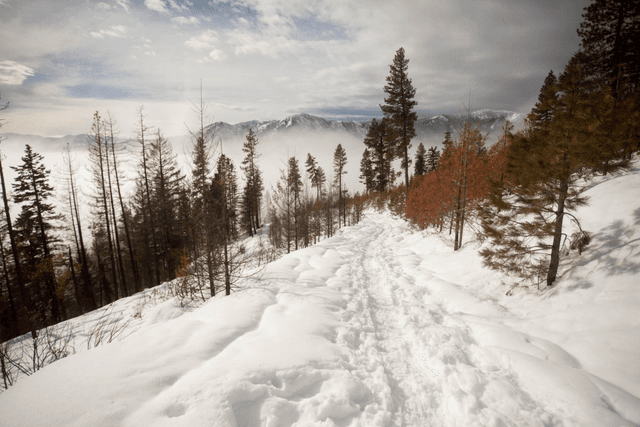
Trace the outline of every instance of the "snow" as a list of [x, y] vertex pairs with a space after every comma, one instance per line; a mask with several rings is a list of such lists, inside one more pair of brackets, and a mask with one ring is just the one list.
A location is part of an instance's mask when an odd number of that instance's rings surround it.
[[[482, 266], [477, 242], [468, 243], [456, 254], [445, 237], [419, 232], [388, 213], [368, 212], [362, 222], [312, 247], [296, 251], [268, 265], [263, 274], [230, 296], [216, 296], [200, 307], [184, 312], [173, 299], [151, 297], [152, 290], [117, 302], [111, 310], [126, 321], [136, 309], [142, 316], [133, 318], [123, 339], [80, 352], [49, 365], [0, 394], [0, 426], [290, 426], [631, 426], [640, 424], [640, 250], [640, 170], [595, 184], [587, 191], [591, 204], [578, 212], [584, 227], [595, 236], [583, 254], [564, 257], [560, 279], [554, 288], [505, 296], [507, 278]], [[96, 320], [96, 312], [74, 321]]]

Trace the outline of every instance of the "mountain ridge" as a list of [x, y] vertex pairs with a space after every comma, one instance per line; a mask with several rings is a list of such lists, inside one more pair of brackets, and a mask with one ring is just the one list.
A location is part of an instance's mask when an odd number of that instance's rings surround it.
[[[298, 134], [302, 135], [308, 132], [322, 132], [348, 134], [357, 138], [364, 139], [372, 120], [361, 121], [331, 120], [305, 113], [299, 113], [285, 118], [281, 120], [247, 121], [231, 124], [224, 122], [215, 122], [205, 128], [211, 137], [229, 140], [244, 138], [251, 129], [258, 138], [275, 136], [279, 134]], [[503, 123], [508, 119], [517, 129], [523, 124], [524, 116], [514, 111], [502, 110], [482, 109], [472, 112], [468, 116], [451, 114], [439, 114], [428, 117], [419, 117], [415, 124], [416, 134], [415, 140], [439, 144], [446, 130], [451, 129], [454, 133], [469, 116], [472, 122], [479, 125], [482, 132], [488, 134], [490, 139], [493, 134], [500, 130]]]

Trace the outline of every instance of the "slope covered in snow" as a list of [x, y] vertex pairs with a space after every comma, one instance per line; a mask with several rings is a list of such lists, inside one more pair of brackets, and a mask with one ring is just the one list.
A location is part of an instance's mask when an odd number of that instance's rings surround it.
[[[640, 201], [640, 170], [595, 185], [588, 192], [592, 204], [579, 212], [584, 227], [595, 234], [585, 253], [564, 258], [559, 284], [551, 290], [505, 296], [504, 276], [483, 268], [474, 242], [455, 254], [443, 237], [413, 231], [406, 223], [387, 214], [369, 212], [359, 225], [344, 229], [340, 235], [291, 254], [269, 265], [264, 275], [229, 297], [216, 297], [194, 311], [184, 313], [170, 300], [145, 310], [134, 331], [124, 339], [70, 356], [49, 366], [0, 394], [0, 426], [289, 426], [630, 426], [640, 424]], [[117, 304], [131, 304], [131, 298]]]

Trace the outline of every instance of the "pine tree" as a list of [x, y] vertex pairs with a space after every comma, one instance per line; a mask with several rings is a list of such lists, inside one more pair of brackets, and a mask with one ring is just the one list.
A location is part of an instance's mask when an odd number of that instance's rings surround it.
[[160, 273], [162, 281], [174, 279], [180, 255], [185, 243], [180, 239], [178, 217], [179, 192], [181, 188], [183, 177], [177, 163], [176, 157], [173, 153], [171, 145], [158, 128], [155, 138], [149, 143], [148, 162], [149, 175], [151, 186], [151, 207], [158, 229], [158, 237], [159, 251], [158, 256], [162, 269]]
[[[26, 323], [28, 328], [31, 332], [31, 336], [35, 341], [37, 334], [33, 317], [33, 301], [27, 290], [27, 282], [26, 277], [21, 265], [20, 256], [18, 245], [18, 237], [12, 223], [9, 204], [8, 200], [9, 196], [7, 192], [2, 161], [2, 155], [0, 152], [0, 183], [2, 188], [2, 192], [4, 211], [4, 215], [10, 242], [11, 251], [13, 256], [16, 278], [22, 303], [20, 318]], [[0, 105], [0, 111], [7, 109], [9, 105], [8, 103], [4, 105]], [[4, 125], [4, 120], [0, 119], [0, 128]], [[4, 138], [0, 136], [0, 143]]]
[[533, 126], [537, 128], [542, 128], [544, 125], [552, 120], [552, 106], [557, 100], [557, 79], [552, 69], [545, 79], [539, 95], [538, 100], [531, 111], [532, 115], [530, 123]]
[[320, 199], [321, 195], [321, 191], [322, 183], [319, 182], [318, 177], [319, 179], [318, 172], [318, 166], [315, 157], [309, 153], [305, 162], [306, 170], [308, 178], [311, 182], [312, 187], [316, 189], [316, 200]]
[[416, 159], [414, 167], [414, 175], [418, 176], [423, 175], [427, 172], [426, 153], [425, 147], [424, 147], [423, 143], [420, 143], [417, 150], [416, 155]]
[[257, 164], [257, 160], [260, 156], [257, 150], [258, 140], [251, 129], [242, 148], [245, 155], [241, 168], [245, 174], [245, 185], [244, 196], [245, 214], [248, 220], [247, 226], [250, 236], [256, 234], [257, 230], [260, 226], [260, 207], [262, 199], [263, 184], [261, 173]]
[[17, 218], [16, 225], [28, 265], [32, 282], [41, 286], [47, 299], [39, 301], [46, 306], [41, 308], [44, 312], [48, 305], [50, 300], [52, 321], [56, 323], [66, 318], [61, 294], [56, 287], [56, 282], [53, 261], [52, 244], [56, 241], [52, 233], [54, 229], [54, 222], [59, 218], [52, 204], [46, 202], [52, 195], [54, 190], [49, 183], [50, 171], [42, 164], [43, 156], [33, 151], [30, 145], [26, 145], [25, 154], [22, 158], [23, 164], [17, 167], [12, 167], [17, 174], [14, 186], [14, 202], [22, 205], [21, 212]]
[[412, 110], [418, 104], [414, 100], [415, 94], [415, 90], [412, 85], [412, 81], [407, 74], [409, 60], [405, 58], [405, 50], [401, 47], [396, 53], [393, 63], [390, 66], [390, 75], [386, 77], [387, 84], [383, 89], [389, 96], [384, 100], [385, 104], [380, 106], [391, 127], [393, 136], [397, 143], [398, 153], [402, 160], [401, 166], [404, 170], [406, 187], [408, 190], [409, 184], [409, 168], [411, 164], [408, 153], [411, 146], [411, 141], [416, 135], [414, 124], [417, 119], [417, 114]]
[[303, 187], [302, 178], [299, 167], [298, 160], [294, 157], [290, 157], [288, 162], [287, 181], [287, 186], [293, 205], [293, 226], [294, 232], [295, 250], [298, 250], [299, 239], [300, 237], [300, 226], [302, 222], [301, 213], [301, 196]]
[[538, 116], [535, 111], [529, 114], [526, 130], [515, 135], [510, 145], [505, 177], [494, 182], [489, 205], [482, 217], [483, 231], [493, 243], [482, 251], [485, 265], [519, 277], [525, 283], [553, 285], [556, 280], [563, 240], [563, 229], [565, 216], [570, 216], [580, 228], [578, 220], [571, 212], [586, 203], [582, 179], [594, 173], [605, 159], [598, 147], [599, 135], [607, 130], [615, 117], [613, 105], [615, 101], [609, 88], [592, 89], [582, 74], [580, 65], [570, 61], [558, 80], [558, 84], [542, 92], [550, 108], [551, 120], [539, 126], [534, 124]]
[[428, 150], [426, 161], [426, 171], [429, 172], [436, 171], [438, 168], [440, 157], [440, 152], [438, 148], [432, 145]]
[[640, 27], [640, 2], [636, 0], [592, 0], [591, 4], [585, 8], [582, 16], [584, 20], [577, 31], [581, 39], [581, 53], [584, 57], [581, 61], [585, 67], [585, 76], [594, 78], [605, 84], [610, 86], [614, 99], [619, 100], [618, 92], [634, 93], [640, 89]]
[[453, 147], [454, 143], [454, 142], [451, 135], [452, 135], [449, 125], [447, 125], [447, 130], [446, 130], [443, 142], [443, 151], [442, 155], [444, 159], [447, 159]]
[[221, 153], [218, 160], [216, 173], [213, 180], [212, 186], [213, 198], [217, 203], [218, 217], [219, 233], [222, 242], [225, 291], [225, 295], [230, 295], [232, 281], [231, 274], [234, 267], [231, 260], [235, 258], [231, 252], [231, 242], [236, 238], [237, 196], [237, 183], [234, 165], [230, 158]]
[[342, 176], [348, 172], [345, 169], [347, 162], [346, 152], [340, 143], [334, 152], [333, 162], [335, 175], [334, 178], [335, 184], [337, 184], [338, 192], [338, 201], [339, 205], [338, 216], [338, 227], [340, 227], [340, 209], [342, 206], [343, 225], [346, 225], [346, 207], [344, 202], [342, 180]]
[[373, 166], [369, 149], [365, 149], [361, 160], [360, 167], [360, 182], [364, 184], [367, 193], [370, 193], [375, 190], [375, 180]]

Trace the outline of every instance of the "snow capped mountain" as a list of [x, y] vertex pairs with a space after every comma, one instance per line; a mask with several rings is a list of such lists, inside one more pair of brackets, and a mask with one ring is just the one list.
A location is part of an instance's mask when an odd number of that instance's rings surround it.
[[416, 128], [416, 140], [433, 141], [440, 144], [447, 129], [451, 130], [454, 137], [456, 132], [467, 119], [470, 119], [475, 125], [479, 125], [483, 133], [488, 135], [488, 143], [491, 144], [497, 140], [503, 123], [508, 120], [512, 123], [517, 130], [523, 123], [524, 118], [522, 114], [515, 112], [503, 110], [496, 110], [485, 109], [471, 112], [469, 117], [462, 115], [438, 115], [427, 118], [419, 119], [415, 126]]
[[[298, 136], [314, 133], [349, 135], [359, 139], [364, 139], [372, 120], [360, 122], [354, 121], [339, 121], [329, 120], [308, 114], [302, 113], [280, 120], [258, 121], [250, 121], [233, 124], [222, 122], [216, 122], [208, 127], [208, 131], [214, 138], [233, 143], [239, 140], [243, 140], [251, 128], [259, 139], [285, 135]], [[416, 132], [415, 143], [423, 142], [427, 145], [440, 145], [448, 126], [455, 136], [455, 132], [467, 118], [463, 115], [440, 115], [424, 118], [419, 118], [415, 125]], [[493, 143], [497, 138], [493, 133], [498, 133], [503, 123], [508, 120], [517, 128], [523, 123], [523, 116], [516, 112], [501, 110], [493, 110], [483, 109], [471, 113], [470, 117], [473, 122], [480, 125], [482, 132], [489, 134], [489, 143]]]
[[336, 121], [332, 121], [319, 117], [304, 113], [296, 115], [280, 120], [256, 121], [256, 120], [238, 123], [233, 125], [223, 122], [217, 122], [211, 125], [207, 128], [208, 132], [216, 138], [229, 139], [244, 138], [251, 128], [258, 137], [258, 138], [270, 136], [274, 134], [298, 134], [326, 132], [330, 132], [345, 133], [364, 137], [371, 122]]

